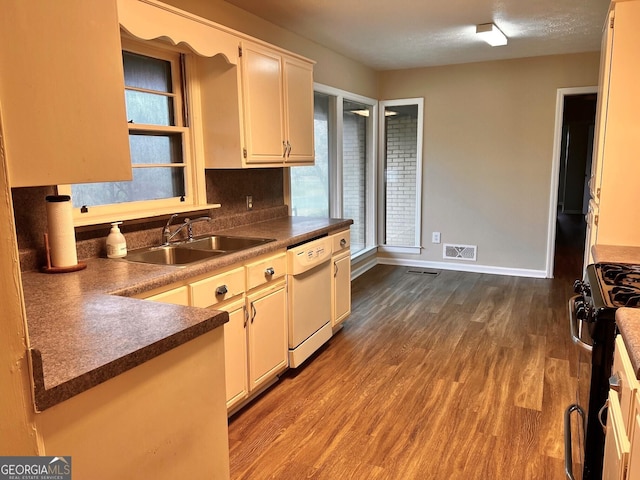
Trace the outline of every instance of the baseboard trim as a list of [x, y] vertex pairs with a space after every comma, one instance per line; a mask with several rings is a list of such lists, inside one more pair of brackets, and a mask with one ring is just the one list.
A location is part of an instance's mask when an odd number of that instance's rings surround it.
[[466, 263], [464, 264], [443, 262], [425, 261], [418, 261], [410, 259], [383, 258], [378, 257], [376, 263], [390, 265], [427, 268], [445, 270], [449, 270], [478, 273], [495, 274], [500, 275], [524, 277], [537, 278], [547, 278], [545, 270], [522, 269], [470, 264]]
[[351, 280], [353, 280], [363, 274], [367, 271], [376, 266], [379, 262], [378, 258], [374, 255], [365, 261], [358, 264], [359, 265], [355, 268], [352, 267]]

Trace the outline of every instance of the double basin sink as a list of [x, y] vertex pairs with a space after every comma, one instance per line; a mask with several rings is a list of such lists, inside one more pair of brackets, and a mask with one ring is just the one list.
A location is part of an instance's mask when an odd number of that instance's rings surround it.
[[189, 264], [214, 258], [218, 256], [237, 252], [275, 241], [271, 239], [216, 235], [211, 235], [181, 242], [172, 243], [167, 245], [146, 248], [129, 252], [124, 259], [133, 262], [162, 265], [185, 266]]

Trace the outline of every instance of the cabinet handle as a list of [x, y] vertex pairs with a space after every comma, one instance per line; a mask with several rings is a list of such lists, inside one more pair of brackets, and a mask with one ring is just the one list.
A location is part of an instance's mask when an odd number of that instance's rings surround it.
[[273, 276], [275, 273], [275, 269], [273, 267], [269, 267], [265, 269], [265, 275], [269, 276]]
[[251, 302], [251, 313], [251, 323], [253, 323], [255, 318], [257, 314], [257, 312], [255, 306], [253, 302]]
[[287, 139], [287, 157], [289, 157], [290, 156], [292, 147], [289, 141]]
[[226, 285], [222, 285], [217, 287], [215, 292], [217, 296], [218, 295], [223, 295], [227, 293], [228, 293], [228, 289]]
[[283, 153], [282, 158], [286, 158], [287, 154], [287, 145], [286, 141], [283, 140], [282, 145], [283, 143]]
[[334, 277], [336, 277], [339, 269], [338, 265], [335, 261], [334, 263]]
[[604, 433], [606, 434], [606, 426], [604, 422], [603, 417], [604, 411], [608, 409], [609, 405], [609, 400], [607, 399], [604, 405], [599, 410], [597, 415], [598, 421], [600, 424]]
[[245, 304], [244, 306], [243, 304], [244, 320], [244, 328], [246, 329], [248, 322], [248, 311]]
[[340, 240], [340, 245], [341, 247], [345, 247], [347, 242], [346, 243], [346, 238], [345, 240], [344, 238]]

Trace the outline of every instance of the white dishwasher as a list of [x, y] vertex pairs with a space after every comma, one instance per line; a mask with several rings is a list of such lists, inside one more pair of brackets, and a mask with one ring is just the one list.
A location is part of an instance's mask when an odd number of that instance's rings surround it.
[[330, 324], [331, 306], [331, 263], [332, 247], [329, 237], [323, 237], [289, 249], [287, 253], [288, 270], [289, 365], [294, 368], [299, 366], [332, 336], [332, 329]]

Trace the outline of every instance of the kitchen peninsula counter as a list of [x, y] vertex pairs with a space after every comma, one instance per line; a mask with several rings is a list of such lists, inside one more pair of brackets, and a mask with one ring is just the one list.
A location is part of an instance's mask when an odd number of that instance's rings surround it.
[[22, 277], [28, 327], [36, 410], [42, 411], [141, 364], [228, 322], [228, 313], [220, 311], [152, 302], [128, 297], [203, 274], [317, 237], [348, 228], [352, 220], [299, 217], [284, 217], [211, 233], [229, 235], [270, 238], [275, 240], [257, 247], [221, 256], [183, 267], [153, 265], [101, 258], [88, 259], [86, 270], [62, 274], [48, 274], [36, 272], [24, 272]]

